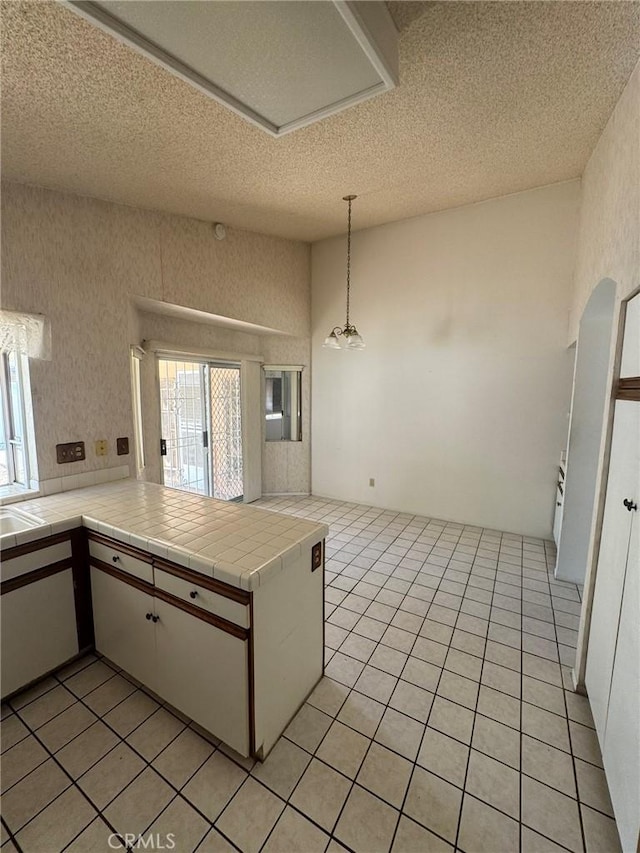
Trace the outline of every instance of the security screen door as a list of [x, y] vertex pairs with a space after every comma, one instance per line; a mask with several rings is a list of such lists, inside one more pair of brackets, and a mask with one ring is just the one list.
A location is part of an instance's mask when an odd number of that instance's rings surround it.
[[161, 451], [164, 485], [225, 500], [242, 500], [243, 491], [242, 439], [240, 393], [240, 366], [236, 365], [177, 360], [161, 357], [158, 361], [161, 419]]

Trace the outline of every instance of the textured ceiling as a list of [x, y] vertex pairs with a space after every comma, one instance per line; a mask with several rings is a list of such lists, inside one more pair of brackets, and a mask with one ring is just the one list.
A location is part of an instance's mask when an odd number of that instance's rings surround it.
[[355, 229], [476, 201], [579, 176], [640, 54], [640, 2], [401, 2], [388, 4], [400, 31], [400, 86], [395, 90], [280, 139], [275, 140], [55, 2], [2, 2], [2, 171], [7, 178], [303, 240], [315, 240], [344, 231], [346, 210], [341, 197], [350, 191], [359, 195], [353, 212]]

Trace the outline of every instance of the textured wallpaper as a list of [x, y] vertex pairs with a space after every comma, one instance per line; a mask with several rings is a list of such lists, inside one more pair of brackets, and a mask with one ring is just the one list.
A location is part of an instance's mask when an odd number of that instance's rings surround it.
[[[214, 241], [211, 224], [13, 183], [2, 184], [2, 307], [45, 314], [52, 320], [53, 360], [31, 364], [39, 471], [41, 479], [71, 475], [133, 461], [133, 457], [116, 457], [115, 438], [133, 434], [129, 372], [129, 345], [150, 334], [149, 320], [145, 329], [130, 301], [132, 296], [147, 297], [263, 325], [305, 339], [307, 353], [310, 317], [309, 247], [305, 244], [228, 228], [226, 241]], [[85, 440], [87, 460], [62, 466], [55, 462], [55, 443]], [[162, 335], [176, 343], [190, 344], [183, 321], [163, 319]], [[109, 454], [96, 458], [93, 443], [100, 438], [109, 441]], [[251, 335], [233, 339], [247, 353]], [[308, 480], [308, 459], [296, 460]], [[226, 330], [214, 331], [220, 340], [228, 340]]]

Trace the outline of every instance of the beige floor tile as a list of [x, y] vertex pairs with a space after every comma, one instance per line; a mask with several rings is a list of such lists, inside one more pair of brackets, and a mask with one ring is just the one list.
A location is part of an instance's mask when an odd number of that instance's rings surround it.
[[245, 853], [258, 853], [264, 842], [284, 809], [285, 803], [257, 781], [249, 778], [230, 802], [216, 822], [216, 827]]
[[402, 806], [405, 792], [408, 786], [413, 766], [408, 760], [373, 742], [359, 771], [356, 782], [398, 809]]
[[458, 842], [458, 849], [467, 853], [513, 853], [519, 849], [519, 826], [516, 821], [469, 795], [465, 794], [463, 803]]
[[356, 853], [386, 853], [390, 849], [398, 818], [398, 812], [394, 809], [357, 785], [355, 785], [350, 793], [335, 830], [336, 837]]
[[231, 747], [220, 741], [218, 749], [248, 773], [250, 772], [256, 764], [256, 759], [250, 756], [243, 756]]
[[415, 614], [404, 612], [399, 610], [392, 620], [391, 625], [392, 627], [396, 627], [409, 632], [415, 635], [419, 632], [423, 622], [423, 618]]
[[586, 853], [620, 853], [621, 849], [617, 828], [614, 820], [582, 804], [581, 810], [584, 829], [586, 848]]
[[160, 708], [128, 736], [127, 742], [148, 761], [152, 761], [185, 727], [184, 723], [164, 708]]
[[519, 772], [475, 750], [471, 750], [467, 777], [465, 786], [468, 793], [502, 811], [514, 818], [519, 820], [520, 780]]
[[487, 643], [485, 656], [487, 660], [499, 665], [519, 672], [521, 668], [521, 651], [517, 649], [488, 639]]
[[461, 788], [464, 784], [469, 748], [463, 744], [434, 729], [427, 727], [416, 762], [424, 768]]
[[383, 645], [378, 645], [369, 662], [371, 666], [395, 676], [399, 676], [407, 660], [408, 655], [393, 648]]
[[112, 853], [114, 847], [109, 845], [109, 840], [112, 835], [112, 830], [101, 817], [98, 817], [84, 829], [82, 833], [65, 849], [65, 853]]
[[389, 702], [389, 706], [423, 723], [427, 721], [433, 701], [434, 695], [430, 692], [402, 680], [399, 680], [397, 684], [392, 696]]
[[570, 720], [569, 725], [571, 744], [574, 755], [581, 759], [597, 766], [602, 767], [602, 759], [599, 744], [595, 730]]
[[[173, 849], [178, 853], [192, 853], [209, 830], [209, 823], [200, 815], [181, 797], [177, 795], [163, 811], [144, 834], [145, 839], [152, 835], [156, 849], [162, 844], [169, 849]], [[174, 844], [173, 848], [169, 847], [169, 843]]]
[[519, 673], [488, 661], [484, 662], [481, 679], [482, 684], [519, 699], [521, 687], [521, 677]]
[[61, 850], [70, 842], [97, 816], [96, 812], [78, 790], [72, 786], [66, 790], [25, 827], [15, 838], [23, 850], [32, 853], [50, 853]]
[[567, 714], [570, 719], [589, 727], [594, 728], [594, 723], [588, 698], [573, 692], [572, 690], [565, 690], [565, 698], [567, 709]]
[[339, 722], [335, 720], [316, 752], [317, 757], [350, 778], [355, 778], [370, 743], [369, 739]]
[[0, 769], [0, 776], [3, 794], [9, 788], [29, 773], [48, 758], [48, 754], [33, 736], [28, 736], [3, 754]]
[[278, 795], [287, 800], [311, 760], [311, 756], [295, 744], [285, 738], [281, 738], [271, 751], [264, 762], [257, 762], [252, 771], [252, 775]]
[[459, 789], [447, 782], [416, 766], [409, 788], [404, 809], [404, 813], [418, 822], [426, 828], [449, 841], [455, 842], [456, 833], [462, 797], [462, 793]]
[[188, 780], [204, 763], [214, 751], [214, 746], [190, 728], [186, 728], [153, 761], [154, 768], [176, 788], [180, 789]]
[[33, 730], [37, 729], [75, 703], [75, 697], [64, 686], [58, 685], [30, 703], [19, 709], [19, 717]]
[[336, 652], [328, 666], [325, 667], [325, 675], [350, 687], [353, 687], [364, 667], [363, 663], [340, 653]]
[[410, 654], [416, 639], [415, 633], [403, 629], [394, 625], [390, 625], [381, 639], [381, 643], [404, 653]]
[[349, 631], [342, 627], [327, 622], [325, 625], [325, 645], [331, 649], [337, 650], [349, 635]]
[[104, 816], [115, 828], [119, 833], [142, 833], [158, 816], [176, 794], [163, 778], [148, 766], [104, 811]]
[[336, 771], [317, 760], [313, 759], [296, 788], [291, 798], [291, 803], [302, 812], [330, 833], [334, 826], [351, 786], [350, 781]]
[[435, 693], [441, 674], [441, 668], [415, 657], [409, 657], [403, 670], [401, 677], [403, 680]]
[[337, 717], [339, 721], [370, 738], [373, 736], [385, 711], [385, 706], [374, 700], [355, 691], [352, 691]]
[[216, 751], [190, 780], [182, 790], [182, 795], [201, 811], [211, 822], [215, 821], [221, 812], [246, 778], [248, 774], [220, 752]]
[[40, 728], [37, 733], [39, 737], [47, 749], [54, 753], [67, 744], [75, 737], [98, 721], [96, 715], [79, 703], [74, 704]]
[[324, 675], [308, 699], [308, 703], [327, 714], [331, 716], [336, 716], [342, 706], [350, 691], [348, 687], [325, 676]]
[[436, 836], [423, 827], [402, 814], [399, 822], [391, 853], [452, 853], [454, 848], [449, 844]]
[[110, 751], [118, 742], [117, 736], [106, 726], [98, 720], [57, 752], [56, 758], [73, 778], [77, 778]]
[[560, 716], [523, 702], [522, 707], [522, 732], [566, 752], [570, 752], [569, 738], [567, 721]]
[[472, 735], [474, 716], [473, 711], [437, 695], [434, 700], [429, 719], [429, 726], [464, 743], [469, 743]]
[[332, 718], [309, 704], [305, 704], [296, 715], [285, 731], [285, 736], [311, 753], [315, 752], [319, 744], [333, 722]]
[[16, 714], [12, 714], [2, 720], [2, 724], [0, 728], [1, 749], [3, 753], [23, 739], [28, 736], [29, 732], [27, 728]]
[[94, 712], [100, 716], [104, 715], [137, 689], [129, 680], [119, 675], [115, 675], [86, 695], [83, 700]]
[[139, 725], [158, 709], [158, 703], [141, 690], [137, 690], [107, 713], [104, 717], [104, 721], [122, 737], [126, 737]]
[[2, 796], [2, 815], [15, 835], [28, 821], [44, 808], [72, 783], [51, 758], [39, 766]]
[[521, 853], [565, 853], [566, 848], [561, 847], [549, 839], [544, 837], [525, 826], [521, 826]]
[[356, 634], [350, 634], [340, 647], [340, 652], [365, 663], [369, 660], [376, 647], [376, 643], [374, 641]]
[[454, 630], [452, 626], [441, 623], [427, 617], [424, 622], [419, 634], [421, 636], [448, 646], [451, 640]]
[[463, 676], [475, 681], [479, 681], [482, 668], [482, 661], [477, 657], [460, 650], [451, 648], [448, 653], [445, 664], [445, 669]]
[[545, 659], [525, 652], [523, 654], [522, 673], [547, 682], [558, 687], [563, 687], [561, 668], [557, 662]]
[[355, 686], [355, 690], [375, 700], [383, 703], [387, 703], [397, 683], [397, 677], [389, 673], [380, 671], [372, 666], [366, 666], [357, 681]]
[[554, 788], [571, 797], [576, 797], [576, 792], [573, 761], [569, 754], [524, 735], [522, 735], [522, 772]]
[[353, 629], [355, 633], [364, 636], [377, 642], [381, 639], [387, 627], [385, 623], [382, 623], [368, 616], [363, 615]]
[[56, 673], [56, 677], [61, 681], [63, 681], [78, 673], [100, 659], [94, 654], [89, 654], [81, 657], [59, 669]]
[[604, 771], [600, 768], [576, 758], [575, 764], [578, 786], [579, 799], [582, 803], [592, 807], [612, 817], [613, 813], [607, 782]]
[[473, 710], [475, 709], [479, 687], [478, 683], [457, 674], [444, 670], [441, 677], [436, 694], [456, 703]]
[[425, 660], [437, 666], [442, 667], [446, 658], [448, 649], [447, 646], [425, 637], [418, 637], [411, 652], [412, 656]]
[[521, 711], [520, 702], [516, 699], [486, 686], [481, 685], [478, 697], [477, 712], [489, 718], [494, 719], [517, 730], [520, 730], [520, 717]]
[[128, 785], [144, 768], [144, 762], [125, 744], [120, 743], [110, 752], [82, 776], [78, 779], [78, 784], [98, 808], [102, 809]]
[[323, 853], [329, 840], [329, 836], [299, 813], [287, 805], [263, 848], [263, 853], [301, 853]]
[[523, 700], [537, 706], [566, 717], [564, 694], [563, 690], [547, 683], [524, 675], [522, 680]]
[[507, 764], [516, 769], [520, 767], [520, 736], [517, 731], [503, 724], [478, 714], [475, 720], [472, 743], [473, 748], [502, 762]]
[[12, 697], [7, 706], [14, 710], [19, 710], [32, 702], [37, 698], [42, 696], [49, 691], [59, 686], [59, 682], [51, 676], [50, 676], [23, 691], [16, 696]]
[[578, 807], [576, 801], [528, 777], [522, 776], [522, 808], [521, 819], [524, 824], [570, 850], [581, 853], [582, 845]]
[[237, 853], [237, 849], [225, 839], [217, 829], [212, 828], [201, 844], [198, 848], [198, 853]]
[[387, 708], [380, 723], [375, 735], [375, 740], [388, 748], [413, 761], [417, 754], [425, 727], [425, 725], [391, 708]]
[[65, 687], [78, 697], [82, 697], [90, 692], [111, 678], [115, 676], [114, 670], [101, 661], [97, 661], [76, 674], [65, 680]]

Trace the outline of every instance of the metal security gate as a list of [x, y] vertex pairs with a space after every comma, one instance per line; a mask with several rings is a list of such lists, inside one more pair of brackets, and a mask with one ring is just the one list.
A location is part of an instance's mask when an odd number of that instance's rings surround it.
[[159, 357], [158, 362], [161, 420], [161, 453], [164, 484], [170, 487], [227, 500], [241, 500], [243, 493], [242, 437], [240, 395], [240, 366], [184, 361]]

